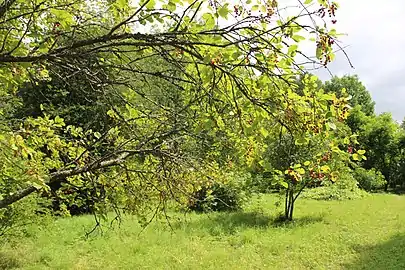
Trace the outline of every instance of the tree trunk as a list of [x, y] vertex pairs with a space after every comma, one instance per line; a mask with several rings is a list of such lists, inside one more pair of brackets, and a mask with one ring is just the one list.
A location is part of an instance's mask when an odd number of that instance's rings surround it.
[[292, 185], [290, 185], [287, 190], [286, 192], [286, 196], [285, 213], [285, 220], [292, 221], [293, 216], [294, 204], [295, 200], [294, 199], [294, 190]]
[[386, 182], [386, 183], [384, 187], [384, 191], [387, 192], [388, 191], [389, 183], [387, 179]]
[[289, 189], [286, 190], [285, 201], [285, 218], [286, 220], [288, 216], [289, 202]]
[[293, 197], [294, 196], [294, 192], [292, 190], [291, 195], [291, 199], [290, 210], [289, 219], [287, 220], [292, 221], [293, 219], [293, 215], [294, 205], [295, 201]]

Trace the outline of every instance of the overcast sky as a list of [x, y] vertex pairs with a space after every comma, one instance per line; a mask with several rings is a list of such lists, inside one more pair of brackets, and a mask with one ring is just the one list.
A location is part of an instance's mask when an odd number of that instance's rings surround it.
[[[358, 74], [362, 82], [370, 92], [376, 103], [376, 110], [378, 113], [387, 111], [392, 113], [394, 118], [398, 121], [402, 121], [405, 115], [405, 0], [337, 0], [341, 7], [337, 12], [337, 22], [336, 27], [339, 32], [347, 33], [347, 36], [340, 38], [347, 47], [346, 51], [355, 68], [351, 69], [343, 54], [338, 54], [335, 62], [330, 65], [332, 73], [339, 76], [347, 74]], [[324, 80], [330, 78], [330, 75], [324, 71], [317, 74]]]

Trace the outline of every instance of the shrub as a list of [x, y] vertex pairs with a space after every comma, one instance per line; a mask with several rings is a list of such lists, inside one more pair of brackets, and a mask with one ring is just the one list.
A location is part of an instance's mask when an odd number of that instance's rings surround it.
[[268, 193], [275, 189], [273, 182], [274, 182], [273, 177], [274, 176], [268, 173], [259, 174], [261, 173], [257, 174], [256, 174], [249, 178], [247, 182], [246, 183], [247, 188], [253, 192], [260, 193]]
[[10, 236], [15, 237], [25, 236], [29, 233], [27, 230], [29, 224], [35, 223], [39, 224], [40, 223], [47, 224], [45, 223], [49, 221], [46, 217], [52, 218], [47, 208], [42, 206], [49, 204], [46, 200], [35, 195], [28, 197], [5, 208], [0, 209], [0, 245], [2, 241], [7, 241]]
[[359, 188], [356, 180], [353, 176], [352, 170], [347, 170], [341, 174], [338, 180], [334, 183], [329, 182], [320, 187], [309, 189], [303, 192], [303, 198], [319, 200], [347, 200], [356, 199], [364, 197], [368, 195], [365, 191]]
[[221, 182], [216, 182], [201, 188], [192, 194], [192, 196], [188, 203], [187, 208], [193, 211], [201, 212], [216, 211], [233, 211], [241, 209], [242, 205], [249, 198], [249, 192], [246, 187], [246, 182], [250, 180], [251, 176], [247, 173], [230, 173], [225, 176], [225, 181]]
[[386, 183], [386, 181], [384, 177], [381, 173], [381, 172], [374, 169], [374, 168], [370, 170], [367, 170], [361, 167], [357, 167], [354, 171], [354, 177], [357, 181], [360, 187], [365, 190], [368, 191], [376, 190], [382, 188]]

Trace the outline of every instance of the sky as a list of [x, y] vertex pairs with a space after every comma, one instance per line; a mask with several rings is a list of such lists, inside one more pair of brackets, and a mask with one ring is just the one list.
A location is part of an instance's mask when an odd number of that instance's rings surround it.
[[[335, 60], [329, 67], [333, 75], [341, 76], [347, 74], [357, 74], [372, 96], [376, 104], [376, 113], [391, 112], [394, 119], [400, 122], [404, 119], [405, 115], [405, 15], [405, 0], [387, 0], [383, 1], [373, 0], [337, 0], [340, 6], [336, 14], [337, 18], [336, 28], [339, 32], [348, 34], [340, 39], [344, 46], [347, 46], [345, 50], [349, 57], [355, 69], [351, 68], [345, 57], [342, 53], [338, 53]], [[331, 79], [329, 73], [325, 71], [321, 71], [316, 74], [323, 80]]]

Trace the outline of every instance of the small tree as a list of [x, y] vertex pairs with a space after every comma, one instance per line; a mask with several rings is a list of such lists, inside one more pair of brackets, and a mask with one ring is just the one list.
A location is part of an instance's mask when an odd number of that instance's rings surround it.
[[334, 76], [331, 80], [324, 82], [324, 88], [326, 92], [335, 93], [340, 93], [341, 89], [345, 88], [348, 94], [352, 97], [349, 102], [349, 106], [353, 107], [357, 105], [361, 106], [361, 111], [368, 116], [374, 115], [374, 109], [375, 103], [372, 99], [370, 94], [362, 83], [357, 75], [350, 76], [346, 75], [342, 77]]
[[[303, 81], [304, 85], [303, 94], [299, 95], [291, 91], [289, 95], [290, 102], [286, 104], [284, 117], [289, 118], [295, 118], [293, 122], [283, 121], [292, 124], [281, 126], [280, 138], [285, 140], [288, 160], [288, 167], [283, 171], [277, 170], [277, 184], [285, 188], [285, 205], [284, 218], [289, 221], [293, 220], [294, 205], [301, 193], [307, 186], [320, 184], [323, 181], [337, 181], [339, 174], [339, 166], [350, 157], [354, 160], [359, 160], [366, 159], [364, 150], [355, 151], [351, 145], [357, 143], [356, 136], [347, 134], [342, 122], [347, 118], [349, 107], [347, 103], [349, 99], [344, 91], [342, 97], [338, 98], [334, 93], [324, 94], [322, 90], [318, 91], [316, 85], [316, 77], [312, 76], [307, 76]], [[306, 155], [291, 155], [300, 151]]]

